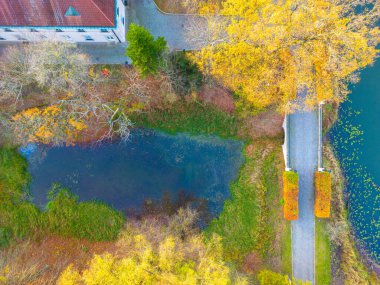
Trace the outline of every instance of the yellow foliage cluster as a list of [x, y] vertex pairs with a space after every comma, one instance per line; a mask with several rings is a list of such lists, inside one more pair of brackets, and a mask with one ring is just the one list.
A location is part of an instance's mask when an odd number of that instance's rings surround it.
[[288, 220], [297, 220], [298, 218], [298, 191], [299, 193], [298, 184], [298, 174], [294, 172], [290, 171], [286, 171], [283, 173], [284, 195], [284, 218]]
[[248, 284], [244, 278], [238, 277], [232, 277], [231, 271], [222, 260], [221, 255], [222, 248], [219, 238], [215, 237], [211, 240], [209, 245], [205, 245], [202, 236], [192, 236], [189, 241], [185, 244], [179, 239], [170, 235], [162, 241], [156, 246], [143, 235], [139, 234], [131, 237], [126, 241], [130, 246], [128, 256], [119, 258], [111, 254], [95, 255], [91, 261], [88, 268], [81, 272], [70, 266], [62, 273], [58, 281], [57, 285], [72, 285], [81, 284], [85, 285], [100, 284], [128, 285], [149, 284], [185, 284], [189, 285], [204, 284], [235, 284], [239, 285]]
[[57, 104], [42, 108], [33, 108], [27, 109], [13, 116], [12, 120], [12, 124], [14, 132], [19, 139], [24, 142], [35, 142], [50, 143], [53, 141], [60, 140], [69, 142], [73, 140], [80, 132], [86, 128], [86, 126], [83, 121], [67, 116]]
[[329, 172], [316, 172], [315, 175], [315, 213], [316, 217], [323, 218], [329, 218], [330, 216], [331, 200], [331, 188], [332, 184], [331, 175]]
[[267, 1], [225, 0], [219, 12], [223, 17], [215, 21], [214, 12], [216, 8], [213, 0], [208, 6], [202, 5], [200, 9], [208, 20], [209, 37], [222, 37], [218, 39], [214, 38], [206, 46], [192, 55], [193, 60], [197, 63], [201, 70], [209, 74], [237, 93], [241, 99], [257, 108], [262, 108], [276, 103], [281, 111], [289, 111], [297, 106], [296, 100], [298, 91], [308, 90], [305, 104], [312, 106], [321, 101], [342, 101], [348, 92], [347, 84], [355, 72], [374, 62], [377, 54], [376, 45], [379, 41], [379, 29], [353, 24], [352, 14], [345, 16], [342, 12], [342, 7], [331, 0], [305, 0]]
[[7, 284], [7, 280], [6, 275], [7, 275], [9, 270], [8, 267], [5, 267], [4, 269], [0, 271], [0, 285], [5, 285]]

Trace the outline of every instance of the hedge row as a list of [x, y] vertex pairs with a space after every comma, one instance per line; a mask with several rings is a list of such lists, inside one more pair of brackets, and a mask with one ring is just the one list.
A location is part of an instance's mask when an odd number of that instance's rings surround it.
[[299, 191], [298, 186], [298, 182], [299, 178], [297, 173], [292, 171], [285, 171], [283, 173], [284, 195], [284, 218], [288, 220], [297, 220], [298, 218], [298, 193]]
[[329, 218], [330, 216], [331, 198], [331, 176], [329, 172], [316, 172], [315, 175], [315, 205], [314, 209], [315, 213], [315, 216], [321, 218]]

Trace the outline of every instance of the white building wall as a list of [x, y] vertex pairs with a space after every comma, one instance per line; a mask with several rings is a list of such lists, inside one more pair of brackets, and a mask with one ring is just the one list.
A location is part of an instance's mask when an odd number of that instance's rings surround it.
[[118, 43], [119, 41], [115, 34], [112, 31], [112, 29], [82, 29], [83, 31], [76, 29], [68, 28], [70, 29], [58, 29], [61, 31], [57, 31], [53, 29], [36, 28], [32, 33], [31, 29], [23, 28], [12, 28], [8, 29], [0, 28], [0, 45], [2, 41], [3, 42], [31, 42], [46, 40], [54, 40], [70, 42], [77, 43], [89, 43], [93, 42], [102, 43]]
[[115, 31], [115, 33], [121, 43], [126, 41], [126, 32], [127, 28], [126, 27], [128, 22], [127, 19], [127, 15], [126, 10], [127, 0], [117, 0], [116, 3], [116, 14], [117, 28]]
[[123, 0], [116, 0], [116, 28], [82, 28], [78, 27], [58, 28], [50, 28], [38, 27], [36, 28], [0, 27], [0, 44], [3, 42], [24, 42], [48, 40], [52, 40], [65, 41], [75, 43], [111, 43], [125, 42], [126, 28], [127, 23], [126, 14], [126, 5], [127, 1]]

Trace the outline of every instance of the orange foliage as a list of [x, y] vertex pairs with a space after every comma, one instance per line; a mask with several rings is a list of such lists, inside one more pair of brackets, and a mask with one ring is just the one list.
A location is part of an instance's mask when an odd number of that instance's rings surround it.
[[51, 143], [62, 141], [68, 143], [75, 141], [78, 135], [87, 127], [82, 120], [71, 117], [63, 112], [60, 106], [56, 105], [46, 106], [48, 107], [38, 108], [36, 107], [28, 109], [16, 114], [12, 118], [14, 131], [20, 141], [32, 142]]
[[292, 171], [286, 171], [283, 173], [284, 195], [284, 218], [288, 220], [297, 220], [298, 218], [298, 174]]
[[331, 176], [329, 172], [316, 172], [315, 175], [315, 216], [321, 218], [328, 218], [330, 217], [331, 195]]

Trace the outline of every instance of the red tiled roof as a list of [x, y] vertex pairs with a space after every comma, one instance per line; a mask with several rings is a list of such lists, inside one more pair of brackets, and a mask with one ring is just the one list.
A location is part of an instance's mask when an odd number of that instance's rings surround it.
[[[0, 0], [0, 26], [44, 26], [63, 27], [67, 26], [100, 27], [111, 27], [115, 26], [115, 0]], [[81, 15], [77, 16], [64, 16], [70, 5]]]

